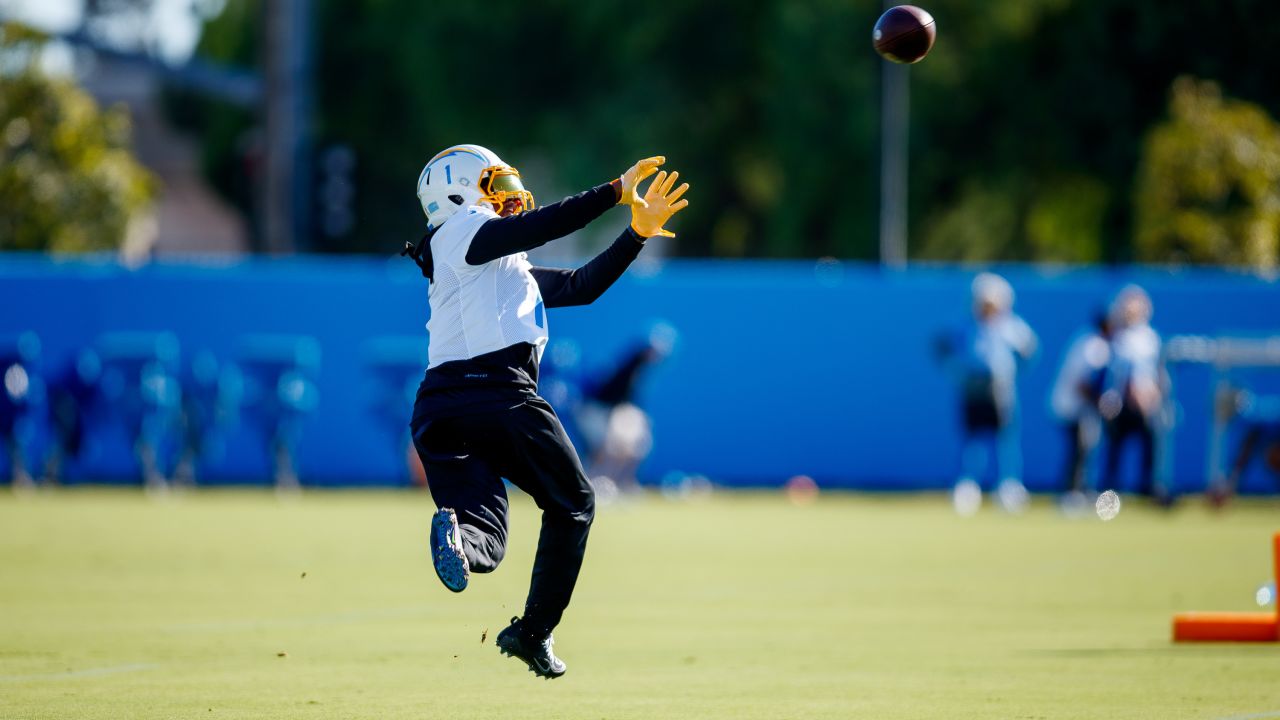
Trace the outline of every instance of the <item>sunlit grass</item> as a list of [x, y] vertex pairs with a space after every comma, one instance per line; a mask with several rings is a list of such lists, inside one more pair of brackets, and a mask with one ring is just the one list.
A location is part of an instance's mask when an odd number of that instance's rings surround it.
[[949, 718], [1218, 718], [1280, 711], [1277, 646], [1173, 646], [1169, 641], [1170, 614], [1179, 609], [1248, 610], [1271, 571], [1269, 537], [1280, 525], [1276, 504], [1255, 503], [1217, 516], [1190, 505], [1167, 516], [1130, 501], [1114, 522], [1063, 518], [1043, 499], [1024, 517], [1008, 517], [988, 508], [973, 519], [957, 519], [940, 497], [825, 495], [814, 505], [794, 506], [773, 494], [719, 494], [709, 500], [673, 503], [653, 498], [601, 510], [574, 603], [555, 636], [570, 673], [556, 682], [539, 681], [492, 646], [493, 637], [522, 606], [537, 529], [537, 508], [519, 498], [513, 505], [512, 545], [504, 566], [457, 597], [439, 586], [424, 551], [431, 501], [412, 493], [311, 493], [289, 503], [258, 492], [202, 492], [154, 502], [130, 491], [63, 491], [24, 499], [0, 498], [0, 718]]

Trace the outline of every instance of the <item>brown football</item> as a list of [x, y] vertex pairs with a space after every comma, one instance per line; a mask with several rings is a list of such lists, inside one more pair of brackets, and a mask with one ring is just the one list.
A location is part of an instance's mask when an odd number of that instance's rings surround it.
[[903, 5], [890, 8], [878, 19], [873, 31], [873, 41], [876, 51], [885, 58], [896, 63], [914, 63], [924, 58], [933, 46], [936, 34], [936, 26], [933, 18], [929, 13], [918, 7], [910, 5]]

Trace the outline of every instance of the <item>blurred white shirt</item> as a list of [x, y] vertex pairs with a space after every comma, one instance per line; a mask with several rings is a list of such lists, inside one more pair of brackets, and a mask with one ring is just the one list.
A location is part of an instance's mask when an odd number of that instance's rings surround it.
[[1051, 407], [1057, 417], [1066, 422], [1076, 421], [1080, 419], [1087, 405], [1087, 399], [1081, 392], [1081, 385], [1094, 385], [1111, 361], [1111, 346], [1098, 332], [1090, 331], [1077, 338], [1068, 349], [1057, 377], [1051, 396]]
[[1028, 324], [1020, 317], [1012, 313], [1007, 313], [1000, 316], [975, 323], [967, 344], [969, 369], [990, 377], [998, 402], [1005, 403], [1012, 402], [1019, 360], [1029, 359], [1034, 353], [1037, 345], [1037, 337]]
[[1158, 386], [1160, 375], [1159, 367], [1161, 344], [1160, 336], [1148, 324], [1139, 324], [1122, 329], [1115, 336], [1112, 343], [1112, 355], [1109, 388], [1122, 392], [1133, 384], [1144, 386]]

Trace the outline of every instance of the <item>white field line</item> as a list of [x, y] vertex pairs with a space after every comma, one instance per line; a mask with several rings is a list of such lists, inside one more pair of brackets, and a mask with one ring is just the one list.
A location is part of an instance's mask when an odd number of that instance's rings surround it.
[[1215, 719], [1217, 720], [1263, 720], [1275, 718], [1280, 718], [1280, 711], [1273, 711], [1255, 714], [1232, 716]]
[[403, 607], [357, 610], [321, 615], [274, 618], [217, 621], [169, 625], [168, 630], [184, 632], [231, 632], [249, 630], [274, 628], [307, 627], [321, 625], [356, 624], [373, 621], [411, 617], [426, 614], [430, 609], [422, 605]]
[[152, 669], [159, 666], [153, 663], [134, 664], [60, 672], [31, 674], [9, 675], [0, 675], [0, 682], [19, 682], [49, 680], [58, 680], [97, 677]]

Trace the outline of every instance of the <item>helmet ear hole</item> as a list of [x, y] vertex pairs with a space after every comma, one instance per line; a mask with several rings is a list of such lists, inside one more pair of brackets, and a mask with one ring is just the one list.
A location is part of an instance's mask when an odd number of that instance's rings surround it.
[[463, 196], [456, 194], [448, 195], [448, 199], [456, 205], [461, 206], [464, 202]]

